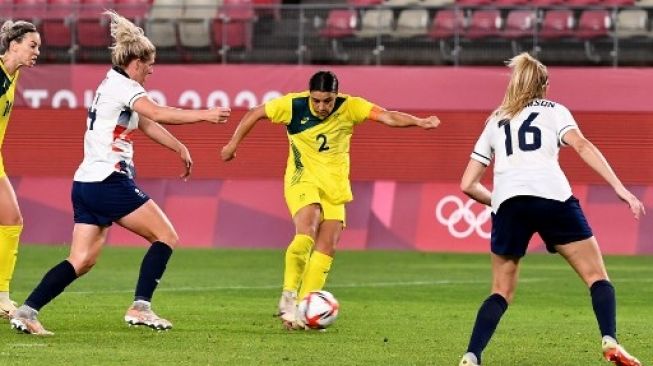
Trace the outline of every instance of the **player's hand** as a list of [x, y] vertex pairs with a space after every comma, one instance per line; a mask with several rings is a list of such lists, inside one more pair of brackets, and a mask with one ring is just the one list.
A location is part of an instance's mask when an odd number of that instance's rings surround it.
[[646, 213], [644, 204], [635, 196], [625, 188], [621, 188], [616, 190], [618, 197], [629, 205], [631, 211], [636, 219], [638, 219]]
[[206, 120], [212, 123], [225, 123], [230, 115], [231, 109], [227, 107], [215, 107], [207, 110], [207, 116]]
[[437, 116], [430, 116], [430, 117], [422, 119], [420, 121], [418, 125], [423, 128], [426, 129], [432, 129], [438, 127], [441, 122]]
[[179, 152], [180, 154], [180, 159], [181, 159], [184, 166], [184, 172], [179, 177], [185, 181], [191, 176], [193, 162], [188, 149], [184, 146], [182, 144], [182, 147]]
[[236, 146], [230, 143], [229, 143], [222, 148], [221, 153], [221, 157], [224, 162], [230, 161], [236, 157]]

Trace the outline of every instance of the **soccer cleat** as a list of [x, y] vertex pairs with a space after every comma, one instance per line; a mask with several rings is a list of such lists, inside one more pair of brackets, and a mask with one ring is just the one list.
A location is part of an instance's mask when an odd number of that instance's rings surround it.
[[24, 306], [15, 311], [11, 316], [10, 322], [11, 328], [27, 334], [30, 334], [43, 336], [54, 335], [54, 333], [49, 331], [45, 329], [39, 321], [36, 316], [37, 312], [30, 308], [26, 309], [25, 310]]
[[481, 365], [477, 362], [477, 358], [473, 353], [469, 352], [466, 352], [463, 356], [459, 364], [459, 366], [479, 366]]
[[620, 345], [613, 338], [608, 336], [604, 336], [602, 340], [602, 348], [605, 359], [611, 362], [617, 366], [641, 366], [641, 362], [636, 358], [631, 355]]
[[132, 326], [144, 325], [156, 330], [167, 330], [172, 329], [172, 323], [165, 319], [161, 318], [153, 312], [149, 303], [135, 301], [131, 307], [127, 311], [124, 317], [125, 322]]
[[4, 300], [0, 300], [0, 318], [6, 319], [10, 319], [11, 318], [11, 314], [17, 310], [15, 302], [9, 299], [2, 299]]
[[284, 290], [279, 301], [279, 309], [277, 315], [280, 319], [284, 328], [289, 330], [297, 328], [296, 322], [297, 296], [296, 292], [292, 291], [286, 291]]

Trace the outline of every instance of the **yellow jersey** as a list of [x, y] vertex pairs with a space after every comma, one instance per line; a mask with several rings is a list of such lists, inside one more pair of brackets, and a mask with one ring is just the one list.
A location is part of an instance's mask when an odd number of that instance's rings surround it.
[[13, 105], [15, 92], [19, 71], [17, 70], [13, 76], [10, 76], [2, 62], [0, 62], [0, 147], [1, 149], [4, 138], [10, 115]]
[[349, 178], [350, 164], [350, 142], [354, 126], [368, 119], [375, 105], [362, 98], [338, 93], [333, 111], [324, 119], [319, 118], [312, 110], [309, 92], [291, 93], [265, 103], [265, 113], [272, 122], [286, 125], [289, 142], [289, 153], [284, 181], [286, 188], [299, 183], [313, 183], [332, 204], [339, 204], [349, 202], [353, 199]]

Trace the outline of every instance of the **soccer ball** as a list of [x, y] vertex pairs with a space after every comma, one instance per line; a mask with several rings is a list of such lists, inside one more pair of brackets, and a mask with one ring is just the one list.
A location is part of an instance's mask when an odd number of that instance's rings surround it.
[[335, 297], [330, 292], [322, 290], [308, 293], [301, 301], [298, 306], [298, 314], [299, 320], [309, 328], [314, 329], [323, 329], [334, 323], [338, 316], [339, 312], [339, 304]]

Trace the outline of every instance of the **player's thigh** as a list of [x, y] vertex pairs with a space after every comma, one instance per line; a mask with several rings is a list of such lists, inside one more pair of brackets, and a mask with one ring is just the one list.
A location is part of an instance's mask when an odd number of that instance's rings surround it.
[[599, 247], [595, 237], [590, 238], [562, 245], [556, 245], [555, 248], [568, 262], [586, 284], [588, 287], [598, 280], [608, 279], [607, 273]]
[[312, 184], [301, 182], [284, 188], [284, 196], [289, 210], [298, 234], [304, 234], [315, 238], [317, 233], [318, 226], [322, 219], [321, 199], [317, 187]]
[[498, 255], [491, 252], [492, 272], [493, 276], [492, 293], [497, 293], [503, 296], [509, 303], [512, 302], [517, 285], [519, 274], [519, 269], [520, 257], [518, 256]]
[[5, 175], [0, 177], [0, 225], [21, 225], [23, 223], [15, 192], [7, 176]]
[[120, 225], [132, 232], [146, 239], [151, 243], [155, 241], [160, 241], [168, 245], [173, 248], [178, 244], [178, 236], [172, 224], [166, 215], [154, 201], [151, 199], [144, 204], [132, 212], [116, 221]]
[[94, 265], [106, 240], [109, 226], [103, 227], [95, 225], [76, 223], [73, 230], [72, 241], [68, 260], [73, 266], [77, 274], [80, 275], [84, 273]]

